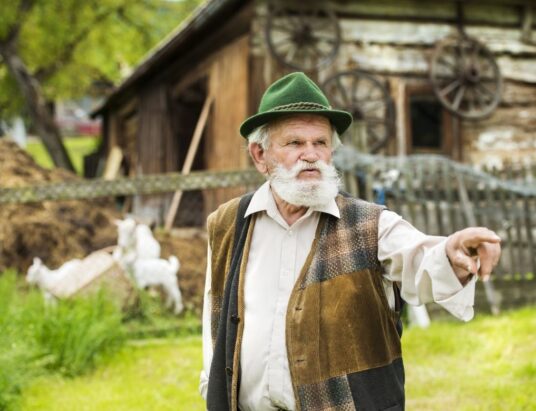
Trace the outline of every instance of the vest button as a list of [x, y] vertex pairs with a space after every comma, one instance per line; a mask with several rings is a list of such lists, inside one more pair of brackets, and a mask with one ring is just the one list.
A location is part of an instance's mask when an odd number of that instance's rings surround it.
[[228, 376], [232, 376], [233, 372], [232, 373], [232, 368], [230, 367], [226, 367], [225, 369], [226, 373]]
[[234, 314], [232, 315], [231, 316], [231, 322], [235, 324], [238, 324], [240, 321], [240, 317], [239, 319], [238, 315]]

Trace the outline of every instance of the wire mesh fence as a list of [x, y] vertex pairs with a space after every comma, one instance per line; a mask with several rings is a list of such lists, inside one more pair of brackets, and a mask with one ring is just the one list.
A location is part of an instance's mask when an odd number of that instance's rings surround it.
[[28, 186], [4, 188], [0, 187], [0, 203], [26, 203], [50, 200], [65, 200], [88, 199], [103, 197], [157, 194], [178, 191], [176, 190], [189, 191], [203, 189], [212, 189], [255, 185], [263, 181], [263, 177], [255, 170], [245, 170], [223, 171], [214, 172], [208, 171], [198, 171], [185, 175], [178, 173], [169, 173], [157, 175], [148, 175], [129, 178], [119, 178], [111, 180], [95, 179], [59, 182]]

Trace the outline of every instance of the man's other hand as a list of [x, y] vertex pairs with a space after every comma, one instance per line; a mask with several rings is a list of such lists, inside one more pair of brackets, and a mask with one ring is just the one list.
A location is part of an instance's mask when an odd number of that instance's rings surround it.
[[476, 274], [484, 281], [488, 280], [493, 269], [497, 264], [501, 255], [500, 237], [492, 231], [483, 227], [471, 227], [456, 232], [448, 237], [446, 245], [446, 254], [454, 271], [462, 284], [466, 283], [472, 274]]

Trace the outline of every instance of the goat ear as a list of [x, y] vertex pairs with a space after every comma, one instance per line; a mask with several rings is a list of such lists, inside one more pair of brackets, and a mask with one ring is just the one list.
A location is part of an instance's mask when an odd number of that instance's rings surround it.
[[123, 220], [118, 219], [114, 219], [113, 222], [116, 226], [120, 226], [120, 224], [121, 224]]

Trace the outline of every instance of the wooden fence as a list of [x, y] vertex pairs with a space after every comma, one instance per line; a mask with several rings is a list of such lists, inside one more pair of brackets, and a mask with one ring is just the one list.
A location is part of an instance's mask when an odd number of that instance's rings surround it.
[[[420, 230], [432, 235], [447, 235], [467, 226], [485, 226], [497, 232], [502, 238], [503, 254], [496, 274], [504, 278], [533, 278], [536, 271], [536, 184], [530, 167], [521, 172], [507, 171], [499, 178], [438, 156], [408, 156], [402, 158], [362, 155], [349, 148], [343, 148], [336, 153], [334, 160], [337, 167], [342, 171], [347, 191], [366, 200], [382, 203], [403, 216]], [[86, 180], [21, 187], [0, 188], [0, 203], [19, 203], [39, 201], [90, 198], [109, 196], [164, 193], [179, 190], [218, 189], [224, 187], [253, 187], [261, 183], [263, 178], [254, 170], [219, 172], [195, 172], [187, 176], [176, 173], [111, 180]]]
[[523, 184], [517, 181], [500, 179], [494, 176], [454, 162], [439, 156], [410, 156], [402, 158], [390, 158], [370, 156], [362, 156], [349, 152], [336, 156], [336, 162], [340, 169], [344, 170], [345, 185], [351, 193], [367, 200], [385, 204], [391, 209], [402, 215], [420, 230], [432, 235], [448, 235], [467, 226], [485, 226], [497, 232], [502, 239], [503, 256], [496, 273], [502, 277], [533, 278], [536, 268], [535, 240], [536, 236], [536, 187], [532, 184]]
[[[384, 204], [401, 215], [422, 231], [434, 235], [448, 235], [467, 226], [485, 226], [495, 231], [502, 239], [503, 254], [494, 276], [494, 284], [498, 284], [504, 300], [516, 300], [519, 304], [536, 303], [536, 251], [535, 247], [536, 235], [536, 170], [530, 167], [508, 171], [490, 170], [497, 175], [478, 171], [438, 156], [411, 156], [399, 158], [362, 155], [349, 148], [343, 148], [336, 153], [334, 161], [343, 174], [346, 190], [360, 198]], [[10, 188], [0, 187], [0, 203], [20, 203], [49, 200], [92, 198], [107, 196], [166, 193], [178, 190], [189, 191], [202, 189], [215, 192], [223, 187], [242, 187], [247, 191], [262, 183], [263, 179], [255, 170], [220, 172], [194, 172], [190, 175], [170, 174], [118, 179], [110, 181], [90, 180], [47, 184], [39, 186]], [[493, 300], [494, 290], [486, 287], [487, 300]], [[183, 202], [183, 206], [199, 212], [198, 206]]]

